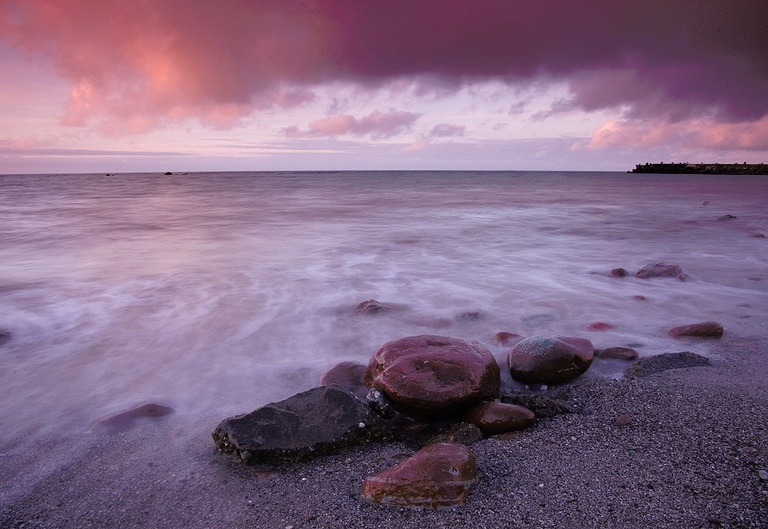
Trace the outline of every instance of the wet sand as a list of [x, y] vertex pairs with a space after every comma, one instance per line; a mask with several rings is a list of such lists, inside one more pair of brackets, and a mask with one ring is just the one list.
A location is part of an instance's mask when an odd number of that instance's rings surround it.
[[[760, 477], [768, 468], [768, 342], [762, 338], [740, 338], [725, 336], [708, 354], [714, 366], [673, 370], [640, 379], [622, 380], [586, 378], [570, 385], [567, 392], [579, 413], [541, 420], [529, 430], [472, 444], [478, 462], [479, 480], [465, 506], [436, 511], [367, 504], [358, 498], [364, 477], [394, 464], [418, 448], [408, 443], [378, 444], [300, 464], [271, 469], [245, 467], [217, 454], [210, 433], [222, 417], [186, 417], [182, 412], [140, 423], [125, 432], [56, 436], [37, 441], [20, 434], [0, 447], [0, 527], [131, 528], [249, 527], [254, 528], [428, 528], [436, 527], [539, 528], [765, 528], [768, 523], [768, 481]], [[681, 341], [679, 350], [696, 351], [696, 341]]]

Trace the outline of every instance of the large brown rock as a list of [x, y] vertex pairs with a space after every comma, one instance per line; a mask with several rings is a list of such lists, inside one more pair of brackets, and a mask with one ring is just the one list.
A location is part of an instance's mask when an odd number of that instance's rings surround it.
[[668, 334], [673, 337], [686, 337], [709, 338], [721, 338], [724, 333], [724, 328], [720, 323], [710, 321], [693, 324], [674, 327], [668, 331]]
[[300, 393], [282, 401], [269, 404], [248, 414], [226, 419], [220, 423], [213, 433], [214, 442], [222, 452], [234, 455], [244, 462], [250, 464], [292, 461], [337, 452], [343, 449], [386, 437], [389, 431], [381, 420], [370, 408], [351, 393], [336, 386], [323, 386]]
[[476, 462], [474, 454], [464, 445], [451, 443], [438, 443], [429, 445], [398, 465], [366, 478], [362, 487], [361, 495], [364, 500], [379, 503], [418, 507], [445, 507], [458, 505], [464, 503], [477, 479]]
[[512, 378], [524, 383], [531, 383], [554, 384], [563, 383], [582, 375], [590, 366], [594, 356], [594, 347], [589, 340], [572, 337], [549, 337], [533, 336], [519, 342], [509, 351], [507, 361]]
[[381, 390], [396, 408], [404, 414], [433, 419], [463, 412], [466, 408], [480, 401], [498, 398], [500, 390], [500, 372], [498, 364], [489, 350], [479, 344], [454, 338], [432, 335], [422, 335], [403, 338], [386, 343], [374, 354], [368, 366], [365, 376], [366, 386]]
[[495, 435], [524, 429], [533, 425], [536, 420], [536, 415], [530, 410], [520, 405], [498, 402], [481, 402], [464, 414], [463, 420], [467, 422], [475, 425], [486, 435]]

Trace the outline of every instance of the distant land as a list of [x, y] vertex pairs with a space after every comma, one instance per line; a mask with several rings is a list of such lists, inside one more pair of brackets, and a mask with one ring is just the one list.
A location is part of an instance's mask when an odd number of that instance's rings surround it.
[[674, 174], [702, 174], [725, 175], [768, 175], [768, 164], [727, 164], [713, 163], [709, 164], [705, 163], [694, 164], [686, 163], [665, 163], [653, 163], [637, 164], [635, 168], [628, 172], [635, 173]]

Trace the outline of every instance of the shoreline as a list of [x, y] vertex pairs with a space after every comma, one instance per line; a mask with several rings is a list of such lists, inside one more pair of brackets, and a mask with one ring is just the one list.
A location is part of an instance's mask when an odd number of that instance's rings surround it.
[[[437, 511], [368, 504], [358, 497], [364, 477], [393, 465], [418, 448], [410, 442], [378, 443], [335, 455], [273, 469], [243, 466], [217, 453], [210, 434], [221, 417], [176, 417], [145, 423], [123, 433], [92, 436], [51, 437], [43, 441], [17, 437], [1, 445], [0, 469], [5, 477], [0, 488], [0, 527], [115, 527], [128, 528], [235, 527], [322, 528], [345, 527], [378, 528], [471, 527], [506, 528], [518, 527], [725, 528], [759, 528], [768, 520], [768, 482], [759, 473], [768, 470], [768, 380], [768, 340], [762, 337], [742, 338], [727, 335], [711, 347], [712, 366], [671, 370], [641, 379], [584, 378], [560, 388], [579, 412], [541, 420], [530, 429], [481, 441], [470, 446], [477, 457], [478, 480], [465, 506]], [[678, 350], [696, 350], [696, 341], [684, 341]], [[629, 424], [617, 420], [617, 416], [629, 416]]]

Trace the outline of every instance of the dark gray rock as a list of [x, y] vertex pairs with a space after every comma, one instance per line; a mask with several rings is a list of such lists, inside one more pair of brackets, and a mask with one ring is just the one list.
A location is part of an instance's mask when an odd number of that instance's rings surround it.
[[576, 411], [573, 407], [564, 400], [551, 396], [539, 394], [525, 394], [519, 393], [517, 394], [508, 394], [502, 395], [500, 399], [502, 403], [516, 404], [524, 407], [530, 410], [535, 414], [537, 418], [548, 418], [563, 414], [572, 413]]
[[642, 359], [630, 366], [625, 373], [627, 377], [647, 377], [665, 371], [675, 369], [707, 366], [711, 365], [710, 360], [703, 356], [689, 352], [680, 352], [676, 353], [666, 353]]
[[10, 340], [12, 335], [9, 331], [7, 331], [0, 329], [0, 345]]
[[678, 265], [662, 263], [657, 263], [644, 266], [635, 274], [636, 278], [644, 279], [657, 278], [675, 278], [681, 281], [685, 281], [690, 278], [682, 272], [682, 268]]
[[93, 429], [96, 431], [104, 431], [110, 433], [114, 433], [126, 431], [132, 428], [145, 420], [156, 420], [171, 414], [175, 411], [173, 408], [153, 403], [149, 403], [117, 414], [100, 420], [95, 424]]
[[248, 414], [226, 419], [220, 423], [213, 433], [214, 442], [222, 452], [234, 455], [247, 464], [267, 463], [281, 461], [295, 461], [337, 452], [343, 449], [386, 437], [388, 430], [381, 419], [376, 416], [369, 407], [349, 392], [335, 386], [322, 386], [300, 393], [282, 401], [269, 404]]

